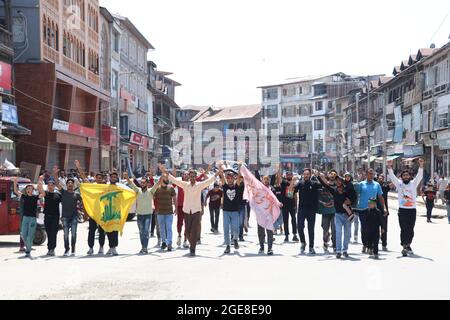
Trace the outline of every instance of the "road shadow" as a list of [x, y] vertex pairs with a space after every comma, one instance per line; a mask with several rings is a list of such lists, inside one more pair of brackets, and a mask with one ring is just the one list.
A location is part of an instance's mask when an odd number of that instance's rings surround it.
[[[245, 253], [244, 255], [240, 255], [241, 258], [253, 258], [272, 257], [266, 254], [268, 253], [261, 254], [255, 253], [256, 254], [250, 253]], [[282, 257], [280, 256], [284, 256], [282, 254], [278, 254], [274, 253], [272, 256], [276, 257], [277, 256]]]
[[432, 262], [434, 262], [434, 259], [425, 257], [415, 254], [413, 255], [409, 255], [406, 257], [400, 256], [396, 258], [399, 259], [409, 259], [407, 258], [414, 259], [421, 259], [426, 260]]
[[0, 248], [12, 248], [16, 247], [18, 248], [20, 247], [20, 243], [18, 242], [0, 242]]
[[209, 257], [201, 255], [196, 254], [196, 255], [192, 257], [189, 253], [181, 256], [172, 257], [164, 258], [162, 258], [158, 259], [158, 261], [170, 260], [179, 259], [185, 259], [190, 258], [188, 259], [202, 258], [216, 260], [220, 260], [220, 258], [218, 257]]

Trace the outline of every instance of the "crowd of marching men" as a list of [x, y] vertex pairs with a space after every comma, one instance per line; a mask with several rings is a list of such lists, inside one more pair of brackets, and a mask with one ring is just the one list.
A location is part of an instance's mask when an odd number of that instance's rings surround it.
[[[350, 172], [341, 177], [334, 169], [326, 174], [307, 168], [299, 178], [291, 172], [282, 173], [280, 168], [275, 175], [260, 177], [257, 171], [253, 175], [241, 163], [239, 170], [227, 169], [220, 162], [214, 174], [211, 166], [206, 169], [184, 171], [179, 178], [175, 169], [170, 173], [160, 164], [161, 175], [157, 182], [151, 171], [139, 179], [129, 176], [125, 172], [121, 180], [117, 172], [101, 173], [87, 177], [77, 160], [75, 163], [79, 177], [65, 177], [55, 166], [51, 177], [40, 176], [36, 191], [32, 184], [18, 191], [17, 179], [14, 183], [14, 192], [21, 197], [21, 238], [26, 256], [31, 258], [31, 251], [37, 222], [38, 200], [44, 199], [44, 219], [48, 240], [48, 256], [55, 256], [60, 220], [64, 231], [64, 256], [74, 256], [76, 251], [78, 211], [82, 198], [78, 190], [81, 183], [108, 184], [125, 184], [135, 192], [137, 222], [139, 230], [141, 249], [139, 253], [144, 255], [148, 253], [149, 238], [153, 238], [156, 230], [160, 250], [174, 251], [175, 247], [188, 249], [192, 257], [196, 255], [196, 246], [201, 243], [201, 227], [204, 208], [209, 205], [211, 232], [218, 234], [220, 216], [222, 216], [225, 254], [229, 254], [232, 248], [239, 251], [239, 242], [244, 241], [244, 234], [248, 233], [250, 210], [255, 213], [258, 224], [259, 254], [273, 255], [274, 235], [279, 231], [284, 233], [286, 242], [300, 242], [300, 254], [315, 254], [315, 227], [317, 214], [322, 216], [321, 226], [323, 230], [323, 249], [325, 253], [334, 253], [337, 259], [349, 258], [349, 246], [352, 236], [351, 228], [354, 227], [354, 243], [358, 242], [360, 229], [363, 248], [361, 252], [375, 259], [379, 258], [379, 243], [381, 238], [382, 250], [387, 251], [388, 215], [388, 192], [396, 188], [398, 194], [398, 215], [401, 232], [400, 241], [403, 256], [413, 255], [412, 244], [417, 214], [418, 187], [422, 181], [424, 160], [420, 159], [417, 175], [413, 178], [408, 170], [403, 170], [398, 178], [392, 170], [392, 163], [388, 162], [389, 183], [383, 175], [377, 175], [373, 169], [367, 170], [364, 181], [354, 181]], [[119, 231], [105, 232], [94, 219], [89, 218], [88, 247], [87, 255], [93, 255], [97, 232], [99, 246], [98, 255], [116, 256], [119, 243]], [[450, 217], [450, 183], [444, 195]], [[177, 239], [174, 246], [172, 229], [175, 216], [176, 220]], [[109, 246], [108, 252], [104, 252], [106, 238]], [[308, 232], [308, 242], [305, 235], [305, 226]]]

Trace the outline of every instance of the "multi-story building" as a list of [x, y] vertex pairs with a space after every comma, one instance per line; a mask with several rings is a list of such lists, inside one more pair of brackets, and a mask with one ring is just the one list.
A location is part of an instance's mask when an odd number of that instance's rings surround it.
[[[261, 128], [261, 105], [250, 105], [227, 107], [215, 109], [209, 115], [201, 116], [194, 121], [194, 130], [201, 127], [201, 132], [192, 133], [193, 140], [193, 144], [202, 146], [201, 152], [204, 153], [206, 147], [208, 147], [212, 141], [205, 133], [212, 128], [217, 132], [221, 132], [223, 141], [223, 150], [215, 150], [215, 158], [235, 161], [245, 159], [246, 163], [256, 164], [249, 160], [257, 161], [260, 159], [252, 159], [249, 155], [258, 156], [258, 141], [252, 141], [250, 136], [242, 136], [241, 130], [253, 129], [255, 133], [254, 139], [258, 139], [258, 134]], [[244, 138], [245, 147], [242, 149], [240, 144], [238, 143], [227, 146], [227, 139], [230, 135], [234, 136], [234, 141]], [[194, 153], [197, 149], [193, 146]]]
[[120, 42], [120, 70], [117, 76], [120, 90], [119, 100], [120, 112], [121, 158], [122, 170], [129, 163], [133, 171], [146, 169], [148, 165], [148, 154], [150, 150], [150, 138], [148, 130], [149, 116], [149, 103], [147, 86], [148, 80], [148, 76], [147, 55], [149, 50], [155, 49], [151, 44], [142, 34], [128, 18], [117, 15], [113, 15], [120, 25], [122, 31]]
[[214, 110], [218, 111], [214, 107], [210, 106], [196, 106], [188, 105], [190, 106], [185, 106], [177, 110], [176, 116], [179, 123], [180, 128], [188, 130], [193, 130], [194, 121], [198, 120], [202, 117], [209, 116]]
[[[340, 130], [335, 123], [335, 115], [341, 116], [343, 99], [347, 97], [349, 92], [364, 85], [364, 78], [349, 76], [341, 73], [331, 75], [290, 79], [282, 83], [260, 87], [262, 91], [262, 127], [264, 134], [271, 136], [273, 130], [279, 134], [280, 142], [280, 161], [284, 169], [299, 170], [306, 167], [331, 164], [337, 162], [336, 133], [330, 134], [336, 130]], [[268, 142], [265, 151], [268, 155], [270, 148], [270, 142]]]
[[14, 35], [15, 61], [15, 95], [19, 114], [25, 126], [31, 129], [33, 134], [29, 138], [21, 140], [17, 147], [17, 162], [24, 161], [33, 162], [49, 169], [55, 164], [67, 169], [74, 167], [74, 160], [78, 159], [84, 167], [90, 170], [99, 170], [101, 155], [99, 147], [99, 138], [100, 132], [98, 112], [101, 101], [109, 102], [109, 93], [100, 87], [99, 62], [100, 39], [99, 34], [99, 5], [97, 0], [14, 0], [12, 8], [12, 15]]
[[100, 82], [102, 89], [110, 92], [111, 100], [100, 105], [101, 133], [100, 137], [101, 167], [102, 170], [108, 170], [119, 168], [120, 158], [120, 149], [118, 132], [119, 120], [119, 83], [120, 61], [121, 29], [118, 23], [106, 8], [100, 6], [100, 57], [99, 66]]

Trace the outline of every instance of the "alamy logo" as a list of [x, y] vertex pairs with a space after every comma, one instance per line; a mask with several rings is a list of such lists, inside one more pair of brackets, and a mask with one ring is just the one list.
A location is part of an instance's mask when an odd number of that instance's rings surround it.
[[77, 5], [71, 5], [67, 7], [66, 8], [64, 13], [65, 17], [66, 29], [69, 30], [81, 30], [81, 18], [80, 20], [81, 14], [81, 10], [79, 6]]

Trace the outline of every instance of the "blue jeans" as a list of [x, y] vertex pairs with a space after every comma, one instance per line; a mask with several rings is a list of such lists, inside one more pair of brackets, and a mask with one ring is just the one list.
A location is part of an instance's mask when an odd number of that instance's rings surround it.
[[36, 217], [33, 217], [23, 216], [21, 226], [21, 235], [26, 247], [26, 252], [29, 253], [31, 252], [33, 242], [37, 225], [37, 221]]
[[450, 203], [448, 203], [447, 206], [447, 210], [448, 220], [450, 224]]
[[243, 233], [245, 221], [246, 216], [247, 206], [246, 204], [241, 204], [239, 210], [239, 239], [242, 239], [243, 237]]
[[76, 240], [77, 236], [77, 226], [78, 222], [76, 214], [73, 218], [62, 217], [62, 221], [64, 234], [64, 240], [65, 250], [68, 251], [70, 250], [69, 241], [69, 228], [71, 231], [71, 243], [72, 251], [75, 251]]
[[348, 250], [350, 240], [351, 236], [351, 224], [348, 218], [347, 214], [337, 213], [336, 213], [335, 217], [336, 239], [336, 245], [337, 253], [347, 252]]
[[152, 214], [148, 215], [137, 215], [137, 222], [139, 230], [141, 244], [143, 249], [147, 249], [148, 248], [149, 236], [150, 227], [153, 216]]
[[167, 245], [172, 245], [172, 239], [173, 235], [172, 234], [173, 214], [161, 214], [161, 213], [157, 215], [158, 222], [160, 229], [161, 237], [161, 241]]
[[[223, 220], [224, 234], [225, 245], [230, 246], [231, 242], [230, 237], [230, 232], [234, 239], [234, 240], [238, 240], [239, 228], [239, 212], [237, 211], [223, 211], [224, 216]], [[230, 227], [231, 225], [231, 229], [230, 231]]]

